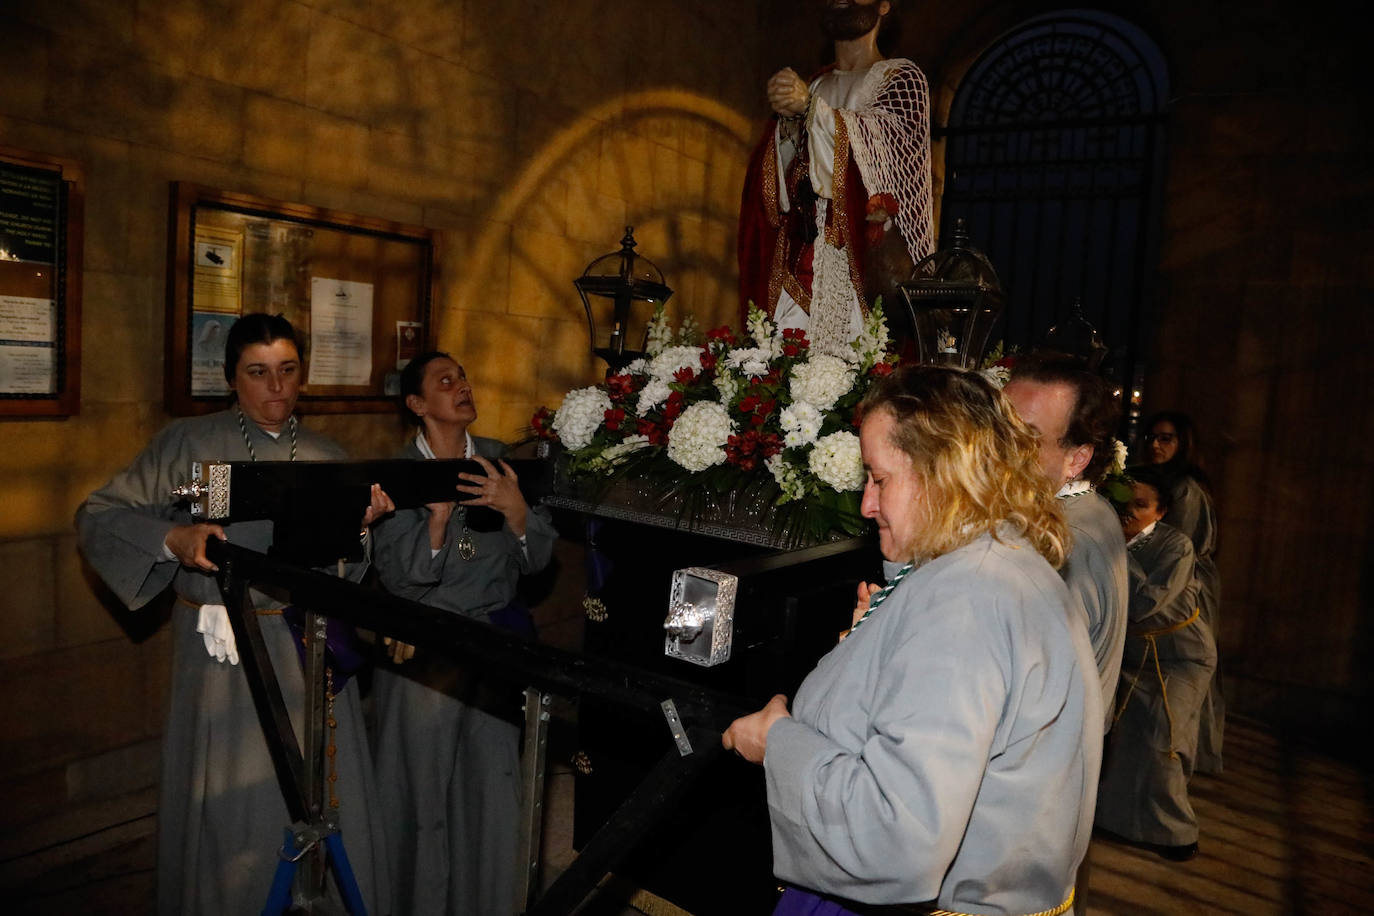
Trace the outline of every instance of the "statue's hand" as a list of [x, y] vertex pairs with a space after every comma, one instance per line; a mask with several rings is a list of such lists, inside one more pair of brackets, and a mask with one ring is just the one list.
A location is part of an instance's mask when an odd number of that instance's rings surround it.
[[798, 117], [806, 113], [810, 95], [808, 85], [790, 68], [784, 68], [773, 75], [769, 80], [767, 86], [767, 93], [770, 104], [775, 113], [789, 117]]

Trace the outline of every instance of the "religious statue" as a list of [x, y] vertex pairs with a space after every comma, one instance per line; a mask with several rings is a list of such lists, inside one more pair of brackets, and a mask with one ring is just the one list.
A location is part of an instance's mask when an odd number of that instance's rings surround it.
[[825, 0], [821, 24], [834, 43], [836, 61], [807, 84], [789, 67], [771, 76], [766, 89], [775, 117], [751, 159], [742, 197], [738, 247], [742, 309], [753, 303], [768, 313], [780, 328], [805, 328], [817, 352], [841, 349], [858, 334], [866, 308], [881, 294], [891, 302], [897, 283], [909, 278], [913, 264], [933, 250], [927, 80], [911, 60], [883, 58], [876, 39], [896, 0]]

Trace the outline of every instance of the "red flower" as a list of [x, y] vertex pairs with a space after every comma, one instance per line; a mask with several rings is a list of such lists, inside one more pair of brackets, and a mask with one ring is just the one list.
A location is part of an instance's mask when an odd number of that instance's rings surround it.
[[635, 377], [629, 374], [617, 374], [606, 377], [606, 390], [612, 401], [620, 401], [633, 392], [635, 384]]
[[674, 380], [683, 384], [690, 384], [696, 376], [696, 370], [689, 367], [682, 367], [674, 372]]
[[781, 437], [775, 433], [761, 433], [755, 430], [751, 430], [745, 433], [728, 437], [725, 449], [728, 462], [744, 470], [753, 470], [763, 461], [782, 450], [783, 444]]
[[539, 439], [552, 440], [558, 438], [552, 428], [553, 412], [542, 406], [535, 411], [529, 424]]
[[646, 437], [651, 445], [660, 446], [667, 445], [667, 431], [661, 426], [648, 418], [636, 418], [636, 425], [637, 433]]
[[732, 329], [726, 325], [722, 325], [707, 332], [706, 337], [709, 342], [719, 342], [729, 346], [733, 346], [738, 342]]
[[757, 409], [760, 399], [759, 395], [750, 395], [740, 400], [738, 407], [740, 411], [747, 414], [752, 413]]
[[891, 374], [894, 368], [891, 363], [884, 361], [879, 361], [870, 369], [870, 373], [876, 377], [883, 377]]
[[615, 431], [619, 430], [621, 423], [625, 420], [626, 414], [624, 410], [619, 408], [614, 408], [604, 411], [605, 425], [608, 430]]
[[700, 361], [703, 371], [709, 372], [715, 369], [717, 362], [717, 356], [708, 350], [703, 350], [700, 356]]

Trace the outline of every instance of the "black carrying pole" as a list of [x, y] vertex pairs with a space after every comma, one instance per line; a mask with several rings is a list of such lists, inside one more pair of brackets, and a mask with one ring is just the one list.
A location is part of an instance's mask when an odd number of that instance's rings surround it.
[[304, 763], [253, 608], [247, 603], [249, 582], [285, 588], [296, 604], [386, 636], [428, 647], [460, 660], [555, 694], [587, 696], [661, 715], [663, 701], [672, 700], [692, 748], [689, 753], [671, 748], [652, 772], [590, 840], [570, 867], [528, 913], [549, 916], [571, 912], [625, 856], [721, 750], [720, 735], [732, 720], [755, 710], [738, 698], [610, 660], [584, 656], [532, 642], [486, 624], [298, 566], [211, 537], [205, 553], [219, 568], [218, 579], [230, 616], [254, 702], [291, 817], [298, 821], [310, 821], [310, 807]]

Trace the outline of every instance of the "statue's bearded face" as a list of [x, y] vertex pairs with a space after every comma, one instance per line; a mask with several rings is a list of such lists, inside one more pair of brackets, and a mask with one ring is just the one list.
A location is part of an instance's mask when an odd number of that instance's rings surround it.
[[866, 3], [859, 0], [826, 0], [821, 17], [822, 28], [832, 40], [841, 41], [854, 40], [868, 33], [877, 25], [881, 17], [881, 0], [870, 0]]

